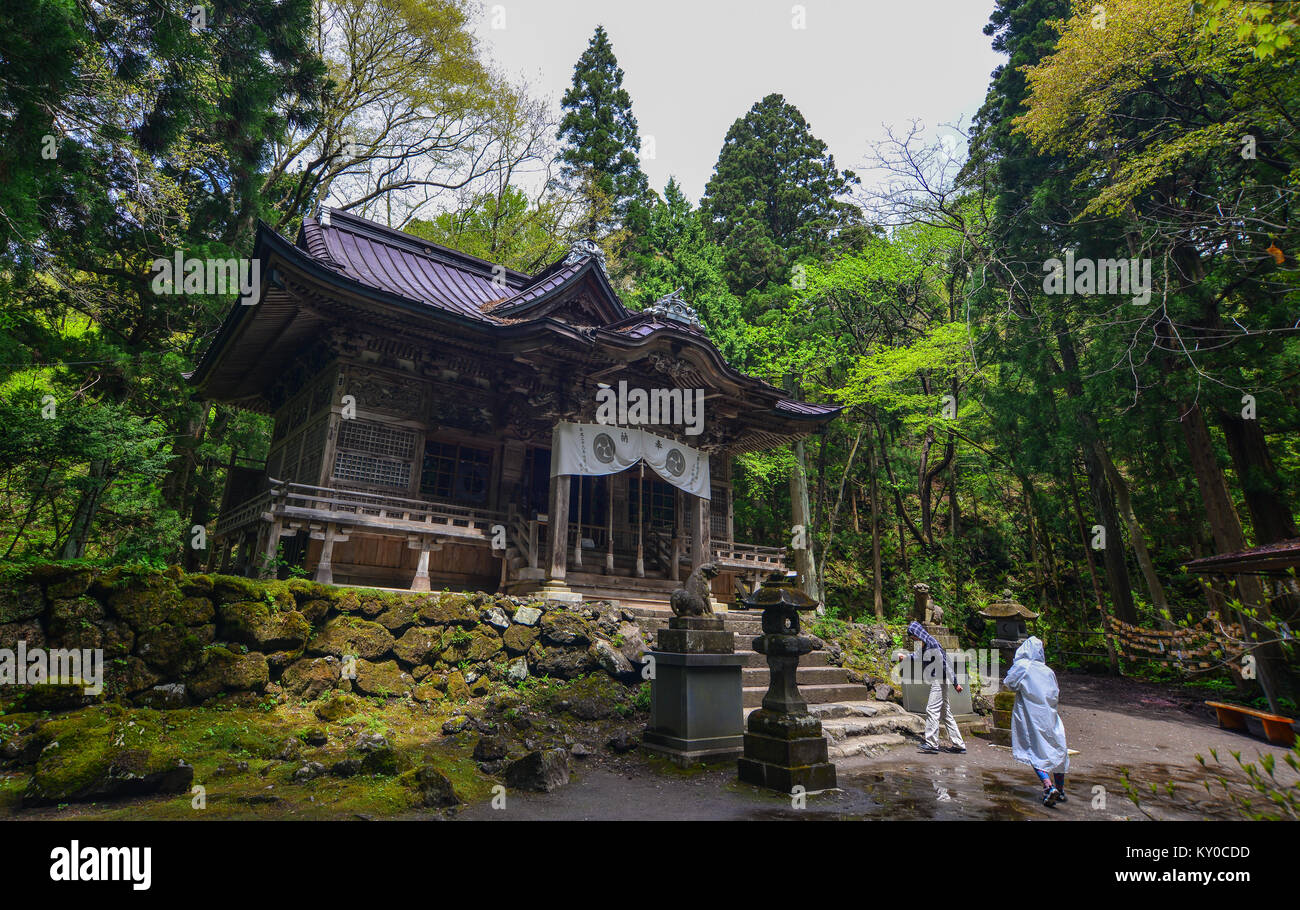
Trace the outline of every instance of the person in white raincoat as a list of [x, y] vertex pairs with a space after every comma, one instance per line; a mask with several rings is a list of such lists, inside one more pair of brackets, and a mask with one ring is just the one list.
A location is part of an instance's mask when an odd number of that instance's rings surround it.
[[1034, 768], [1044, 788], [1044, 804], [1050, 806], [1065, 800], [1064, 785], [1069, 763], [1064, 726], [1057, 710], [1059, 689], [1055, 674], [1046, 664], [1043, 643], [1036, 637], [1031, 637], [1017, 649], [1012, 666], [1002, 684], [1017, 694], [1012, 713], [1012, 738], [1013, 758]]

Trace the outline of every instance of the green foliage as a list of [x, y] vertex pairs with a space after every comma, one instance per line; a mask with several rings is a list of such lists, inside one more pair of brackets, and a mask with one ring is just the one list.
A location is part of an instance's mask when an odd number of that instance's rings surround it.
[[[630, 96], [622, 84], [624, 75], [604, 27], [599, 25], [575, 66], [572, 84], [561, 99], [564, 112], [556, 137], [566, 143], [559, 156], [562, 177], [575, 187], [580, 186], [589, 201], [585, 227], [587, 236], [593, 239], [607, 235], [627, 219], [633, 207], [646, 201], [650, 195], [648, 181], [640, 167], [638, 155], [641, 144]], [[608, 205], [608, 212], [601, 213], [603, 205]]]
[[790, 279], [792, 265], [802, 257], [820, 256], [830, 250], [835, 232], [858, 221], [857, 210], [840, 199], [858, 180], [850, 171], [838, 171], [825, 143], [815, 137], [800, 111], [775, 92], [755, 103], [747, 114], [733, 123], [729, 129], [701, 203], [710, 235], [723, 248], [727, 281], [737, 294]]

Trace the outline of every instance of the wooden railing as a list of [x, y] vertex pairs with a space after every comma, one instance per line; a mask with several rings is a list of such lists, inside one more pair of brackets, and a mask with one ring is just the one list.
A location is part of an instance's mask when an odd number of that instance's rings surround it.
[[[723, 568], [768, 571], [777, 571], [785, 568], [786, 548], [766, 547], [714, 538], [711, 542], [713, 561]], [[647, 552], [653, 552], [665, 567], [671, 566], [672, 536], [669, 532], [657, 531], [647, 537]], [[691, 536], [684, 536], [680, 543], [680, 562], [689, 563], [691, 550]]]
[[712, 541], [713, 561], [725, 567], [749, 568], [770, 571], [775, 571], [785, 568], [786, 549], [739, 543], [716, 539]]
[[214, 530], [214, 536], [222, 537], [249, 524], [253, 524], [261, 520], [263, 513], [271, 510], [273, 495], [273, 491], [264, 491], [253, 498], [225, 512], [219, 517]]
[[383, 494], [282, 482], [272, 480], [270, 489], [223, 514], [216, 525], [216, 535], [223, 536], [259, 520], [266, 514], [279, 518], [337, 522], [412, 532], [439, 531], [456, 536], [480, 536], [490, 540], [492, 525], [505, 523], [504, 513], [441, 502], [414, 500]]

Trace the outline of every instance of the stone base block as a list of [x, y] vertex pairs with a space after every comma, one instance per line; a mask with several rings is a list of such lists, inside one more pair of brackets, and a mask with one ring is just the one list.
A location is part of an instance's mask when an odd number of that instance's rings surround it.
[[745, 656], [732, 653], [679, 653], [658, 651], [652, 653], [655, 668], [651, 696], [651, 720], [642, 739], [643, 748], [685, 766], [704, 761], [729, 760], [742, 752], [743, 699], [742, 672]]
[[568, 603], [582, 603], [582, 594], [573, 591], [566, 586], [559, 584], [546, 583], [538, 590], [537, 595], [541, 600]]
[[808, 793], [838, 788], [835, 766], [828, 762], [809, 766], [789, 767], [762, 762], [743, 757], [737, 761], [739, 779], [743, 782], [789, 794], [799, 785]]
[[641, 747], [644, 751], [663, 757], [680, 767], [686, 768], [699, 764], [723, 763], [737, 759], [743, 752], [743, 739], [741, 735], [690, 740], [678, 738], [647, 730], [642, 737]]

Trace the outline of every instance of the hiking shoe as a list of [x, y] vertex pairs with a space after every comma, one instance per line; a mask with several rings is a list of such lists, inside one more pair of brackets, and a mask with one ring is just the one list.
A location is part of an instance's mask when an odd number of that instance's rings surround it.
[[1058, 795], [1057, 798], [1057, 802], [1064, 803], [1068, 801], [1067, 795], [1063, 790], [1057, 789], [1056, 791]]
[[962, 746], [950, 746], [947, 751], [954, 754], [965, 754], [967, 751], [966, 747]]
[[1058, 802], [1062, 792], [1053, 787], [1044, 792], [1043, 801], [1044, 806], [1053, 807]]
[[918, 750], [918, 752], [924, 754], [938, 754], [940, 750], [936, 747], [927, 744], [922, 746]]

